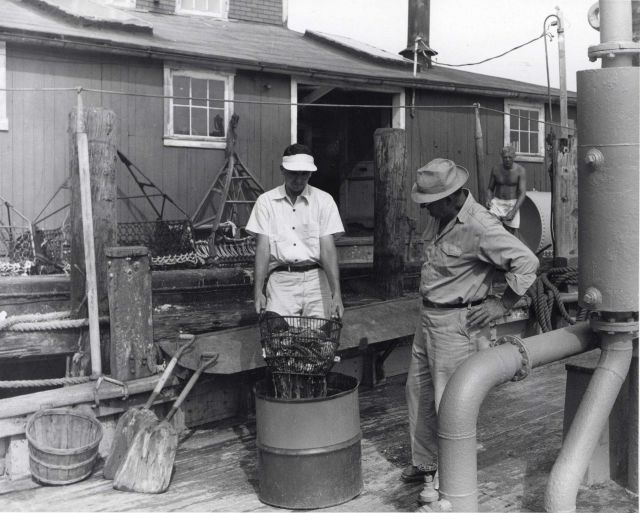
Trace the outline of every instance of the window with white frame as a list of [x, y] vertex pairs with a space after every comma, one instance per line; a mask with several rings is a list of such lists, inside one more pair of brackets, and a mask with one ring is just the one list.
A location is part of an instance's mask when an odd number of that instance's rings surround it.
[[167, 66], [165, 70], [165, 96], [169, 97], [165, 104], [165, 144], [173, 146], [188, 146], [225, 148], [226, 127], [233, 111], [233, 74], [174, 68]]
[[195, 14], [226, 18], [228, 10], [228, 0], [176, 0], [176, 13], [181, 14]]
[[510, 145], [516, 150], [516, 158], [526, 159], [529, 158], [538, 159], [544, 156], [545, 145], [544, 114], [544, 107], [542, 104], [519, 102], [505, 101], [505, 126], [504, 143], [506, 147]]
[[6, 86], [7, 82], [6, 59], [6, 44], [4, 41], [0, 41], [0, 130], [4, 131], [8, 130], [7, 100]]

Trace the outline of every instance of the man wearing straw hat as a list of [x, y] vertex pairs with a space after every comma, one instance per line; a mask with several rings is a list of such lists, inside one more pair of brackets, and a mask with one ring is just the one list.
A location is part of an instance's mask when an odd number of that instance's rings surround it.
[[[437, 411], [446, 383], [460, 364], [473, 353], [489, 346], [489, 323], [505, 315], [535, 280], [539, 262], [536, 257], [519, 239], [507, 232], [500, 221], [474, 200], [469, 190], [462, 187], [468, 180], [468, 171], [450, 160], [437, 158], [417, 170], [417, 177], [411, 193], [413, 201], [426, 208], [435, 220], [425, 234], [425, 261], [421, 270], [420, 292], [422, 299], [420, 320], [414, 338], [406, 388], [410, 428], [412, 463], [400, 475], [405, 482], [418, 481], [437, 471]], [[488, 296], [496, 269], [504, 272], [507, 286], [502, 297]]]
[[306, 145], [294, 144], [285, 149], [280, 168], [284, 178], [283, 184], [259, 196], [252, 211], [246, 230], [257, 237], [254, 277], [254, 290], [255, 308], [258, 313], [267, 310], [283, 316], [342, 317], [344, 308], [342, 304], [337, 253], [333, 237], [344, 232], [337, 206], [329, 194], [308, 184], [311, 174], [317, 171], [313, 157]]

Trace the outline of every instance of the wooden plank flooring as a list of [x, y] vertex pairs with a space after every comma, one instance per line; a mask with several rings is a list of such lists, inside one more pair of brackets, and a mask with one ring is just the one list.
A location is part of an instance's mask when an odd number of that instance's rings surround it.
[[[8, 491], [8, 486], [0, 487], [0, 511], [278, 511], [259, 502], [257, 494], [258, 481], [255, 451], [255, 424], [251, 419], [241, 423], [228, 422], [189, 431], [181, 438], [172, 483], [168, 491], [161, 495], [147, 495], [114, 491], [110, 481], [103, 480], [99, 468], [84, 482], [62, 487], [40, 487], [28, 481], [14, 484], [15, 491]], [[534, 370], [528, 378], [518, 383], [508, 383], [495, 389], [484, 402], [478, 424], [480, 507], [482, 511], [543, 511], [543, 498], [547, 478], [561, 444], [566, 360]], [[406, 485], [399, 480], [400, 471], [409, 460], [406, 408], [404, 398], [404, 376], [392, 378], [374, 389], [360, 389], [361, 424], [363, 433], [362, 450], [364, 492], [352, 501], [326, 510], [329, 511], [415, 511], [418, 506], [417, 497], [421, 488], [420, 484]], [[638, 511], [638, 498], [612, 482], [595, 487], [579, 489], [577, 512], [613, 512], [634, 513]], [[598, 357], [598, 350], [571, 360], [581, 362], [592, 361]]]

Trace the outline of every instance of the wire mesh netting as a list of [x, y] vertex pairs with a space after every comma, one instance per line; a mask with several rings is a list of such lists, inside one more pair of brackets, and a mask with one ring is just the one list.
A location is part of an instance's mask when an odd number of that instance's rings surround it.
[[276, 397], [287, 399], [298, 399], [318, 397], [325, 397], [327, 392], [326, 375], [334, 364], [342, 325], [339, 320], [299, 316], [281, 316], [274, 312], [265, 312], [259, 320], [260, 337], [264, 358], [272, 374]]
[[0, 196], [0, 275], [6, 276], [11, 275], [29, 274], [30, 271], [35, 261], [35, 249], [31, 224], [28, 219], [19, 212], [7, 201]]
[[156, 220], [158, 221], [118, 223], [118, 245], [131, 246], [140, 245], [148, 247], [151, 255], [156, 257], [183, 254], [195, 251], [195, 246], [189, 221], [179, 220], [174, 221]]

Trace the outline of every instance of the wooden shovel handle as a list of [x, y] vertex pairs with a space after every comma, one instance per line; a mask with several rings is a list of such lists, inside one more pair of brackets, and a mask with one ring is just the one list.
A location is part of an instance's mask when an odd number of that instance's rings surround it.
[[[203, 360], [199, 367], [194, 373], [187, 383], [165, 418], [165, 421], [169, 421], [173, 416], [181, 405], [195, 384], [201, 374], [204, 370], [217, 362], [219, 355], [216, 353], [202, 353], [201, 357]], [[210, 358], [208, 360], [204, 360], [205, 356]]]
[[177, 349], [174, 355], [165, 369], [160, 379], [144, 406], [145, 409], [149, 409], [165, 385], [172, 373], [180, 357], [185, 350], [191, 346], [192, 346], [196, 339], [195, 335], [181, 334], [179, 336], [179, 340], [188, 340], [188, 342]]

